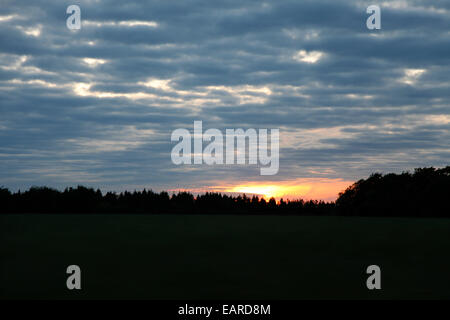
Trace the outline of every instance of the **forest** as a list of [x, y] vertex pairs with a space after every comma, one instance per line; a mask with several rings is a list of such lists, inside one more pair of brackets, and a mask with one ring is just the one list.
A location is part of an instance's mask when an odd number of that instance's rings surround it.
[[359, 180], [340, 193], [336, 201], [328, 202], [313, 200], [276, 200], [272, 198], [267, 201], [263, 198], [255, 195], [231, 195], [209, 192], [197, 195], [186, 192], [170, 194], [166, 192], [156, 192], [149, 190], [116, 193], [112, 192], [103, 193], [98, 189], [88, 188], [83, 186], [69, 187], [62, 191], [47, 187], [32, 187], [25, 191], [12, 192], [4, 187], [0, 187], [0, 213], [104, 213], [178, 214], [239, 214], [314, 215], [412, 217], [450, 217], [450, 166], [441, 169], [429, 168], [418, 168], [411, 172], [383, 174], [376, 172], [366, 179]]

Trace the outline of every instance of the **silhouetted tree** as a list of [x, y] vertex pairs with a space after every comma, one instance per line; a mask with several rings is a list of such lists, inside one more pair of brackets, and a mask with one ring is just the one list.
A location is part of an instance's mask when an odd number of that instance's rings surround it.
[[82, 186], [66, 188], [63, 192], [46, 187], [32, 187], [26, 191], [13, 193], [4, 187], [0, 187], [0, 213], [134, 213], [153, 214], [168, 213], [189, 214], [193, 213], [206, 214], [267, 214], [290, 215], [336, 215], [359, 216], [400, 216], [431, 217], [450, 217], [450, 167], [440, 169], [430, 168], [418, 168], [413, 173], [405, 172], [398, 174], [386, 174], [374, 173], [368, 178], [357, 181], [340, 194], [336, 202], [328, 202], [313, 200], [281, 200], [277, 203], [273, 197], [268, 201], [255, 195], [250, 196], [244, 195], [233, 196], [209, 192], [195, 196], [185, 191], [170, 195], [164, 191], [159, 193], [148, 190], [116, 193], [108, 192], [103, 195], [101, 191]]
[[414, 173], [404, 172], [401, 174], [389, 174], [383, 175], [379, 173], [372, 174], [369, 178], [360, 180], [349, 187], [342, 193], [340, 193], [336, 203], [338, 213], [342, 215], [373, 216], [404, 216], [427, 217], [450, 217], [450, 167], [439, 169], [431, 168], [416, 168]]

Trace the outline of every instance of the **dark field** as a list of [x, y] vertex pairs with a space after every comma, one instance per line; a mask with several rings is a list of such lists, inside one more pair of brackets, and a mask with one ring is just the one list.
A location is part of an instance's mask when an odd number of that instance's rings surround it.
[[[287, 299], [324, 298], [340, 299], [393, 298], [450, 298], [450, 219], [431, 219], [258, 216], [116, 215], [67, 215], [17, 214], [13, 215], [0, 215], [0, 298], [69, 298], [101, 299], [106, 298], [167, 299]], [[82, 272], [82, 291], [69, 291], [66, 287], [66, 267], [72, 264], [80, 265]], [[369, 291], [366, 287], [366, 267], [372, 264], [380, 265], [382, 273], [382, 290]]]

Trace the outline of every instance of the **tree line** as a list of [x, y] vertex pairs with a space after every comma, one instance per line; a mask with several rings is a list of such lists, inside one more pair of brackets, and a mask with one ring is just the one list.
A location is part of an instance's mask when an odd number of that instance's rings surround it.
[[450, 217], [450, 166], [441, 169], [429, 168], [416, 168], [413, 173], [405, 172], [398, 174], [389, 173], [385, 175], [378, 173], [372, 174], [369, 178], [360, 180], [355, 183], [342, 192], [335, 203], [339, 214], [345, 215], [362, 216], [402, 216], [425, 217]]
[[151, 190], [136, 191], [132, 192], [127, 191], [119, 193], [109, 192], [103, 195], [100, 190], [81, 186], [74, 188], [66, 188], [63, 192], [47, 187], [31, 187], [28, 191], [12, 193], [7, 189], [0, 188], [0, 212], [5, 213], [154, 213], [203, 214], [226, 213], [246, 214], [281, 213], [298, 213], [327, 214], [335, 204], [314, 200], [306, 201], [302, 200], [288, 201], [281, 200], [277, 203], [273, 197], [268, 202], [263, 197], [242, 195], [234, 196], [219, 193], [209, 192], [195, 196], [191, 193], [185, 192], [180, 192], [170, 195], [165, 191], [158, 193]]
[[315, 200], [283, 200], [277, 201], [273, 198], [267, 201], [263, 197], [242, 195], [235, 196], [211, 192], [195, 196], [187, 192], [172, 193], [147, 190], [120, 193], [108, 192], [104, 194], [99, 190], [82, 186], [67, 188], [62, 191], [47, 187], [32, 187], [25, 191], [12, 192], [6, 188], [0, 188], [0, 213], [131, 213], [154, 214], [170, 213], [181, 214], [261, 214], [374, 216], [450, 217], [450, 166], [441, 169], [429, 168], [417, 168], [413, 173], [405, 172], [398, 174], [372, 174], [369, 178], [359, 180], [342, 192], [334, 203]]

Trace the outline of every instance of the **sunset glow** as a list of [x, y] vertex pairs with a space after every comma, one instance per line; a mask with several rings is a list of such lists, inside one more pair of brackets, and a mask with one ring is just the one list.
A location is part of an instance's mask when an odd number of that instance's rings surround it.
[[293, 200], [297, 199], [312, 200], [310, 199], [329, 201], [333, 201], [337, 199], [339, 192], [343, 191], [354, 182], [337, 179], [315, 178], [302, 178], [290, 181], [250, 182], [236, 185], [208, 187], [209, 191], [214, 191], [228, 193], [238, 193], [250, 195], [259, 195], [268, 200], [273, 196], [276, 200], [285, 199]]
[[251, 185], [247, 186], [237, 186], [228, 191], [233, 192], [251, 194], [258, 194], [263, 196], [266, 200], [272, 197], [276, 198], [280, 198], [286, 195], [293, 195], [298, 194], [298, 195], [307, 193], [312, 187], [307, 185], [293, 186], [269, 185]]

